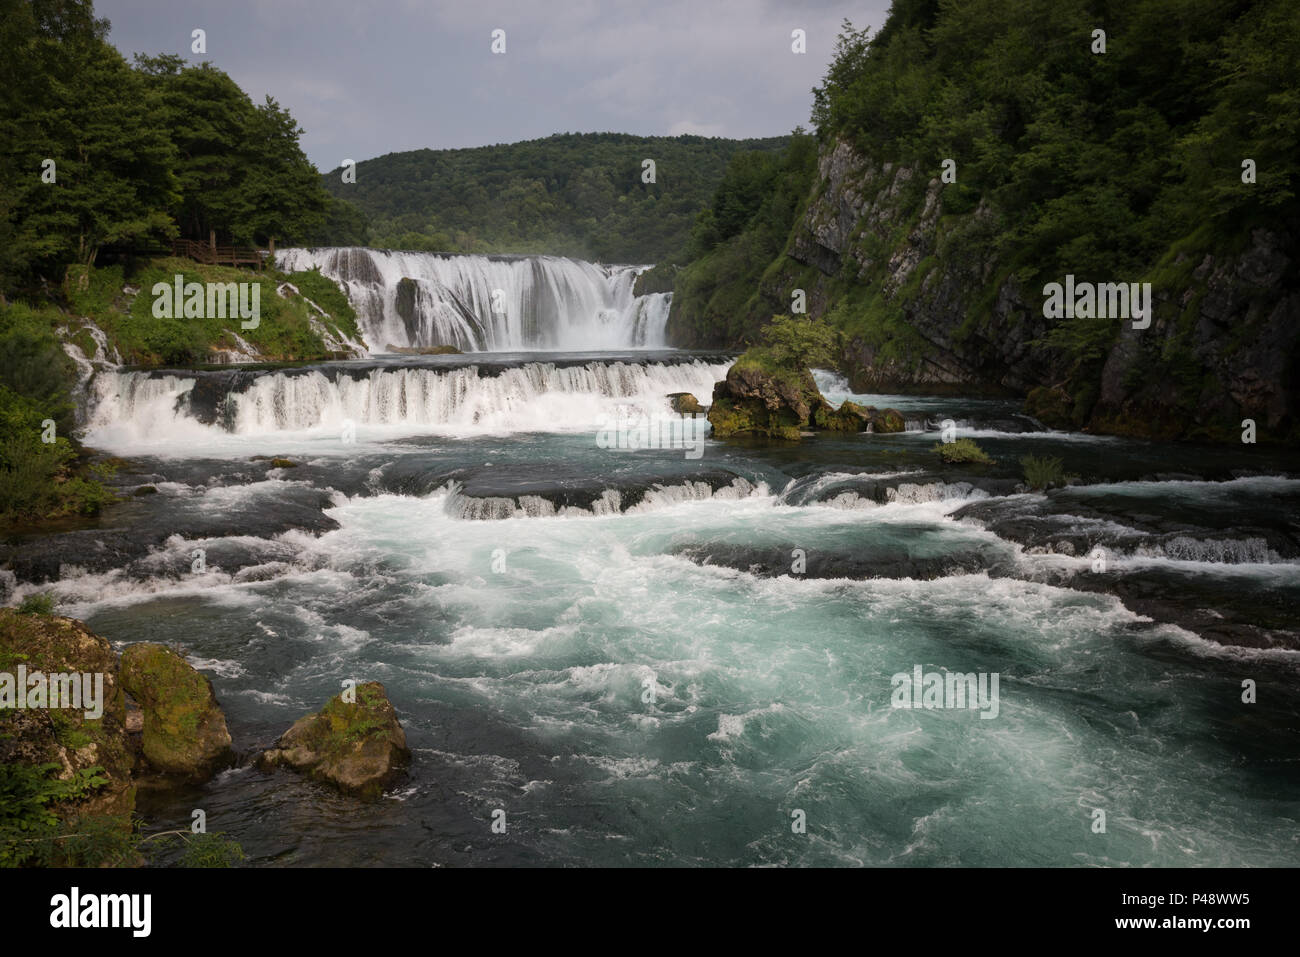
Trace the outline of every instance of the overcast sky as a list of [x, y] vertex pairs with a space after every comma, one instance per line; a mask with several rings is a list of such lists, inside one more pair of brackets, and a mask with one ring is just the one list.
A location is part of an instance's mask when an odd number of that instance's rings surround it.
[[[877, 29], [883, 21], [889, 0], [570, 0], [370, 0], [229, 0], [219, 3], [184, 0], [96, 0], [97, 14], [111, 20], [110, 40], [129, 58], [136, 52], [180, 54], [194, 63], [207, 59], [228, 73], [258, 103], [268, 93], [289, 109], [305, 131], [301, 142], [309, 158], [324, 172], [342, 163], [415, 148], [452, 148], [512, 142], [563, 132], [617, 131], [644, 135], [698, 134], [737, 137], [781, 135], [809, 122], [812, 87], [821, 81], [843, 18]], [[207, 54], [191, 53], [192, 30], [205, 29]], [[796, 28], [805, 30], [807, 53], [793, 54], [791, 34]], [[505, 30], [506, 53], [492, 54], [492, 31]]]

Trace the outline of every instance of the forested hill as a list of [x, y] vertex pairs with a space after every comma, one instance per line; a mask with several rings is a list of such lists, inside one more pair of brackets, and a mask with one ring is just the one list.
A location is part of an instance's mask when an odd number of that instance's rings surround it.
[[[693, 220], [711, 197], [730, 158], [739, 151], [780, 149], [788, 138], [736, 140], [696, 136], [646, 137], [612, 133], [566, 134], [512, 144], [449, 150], [424, 149], [387, 155], [357, 163], [355, 183], [344, 183], [341, 167], [323, 176], [327, 189], [337, 197], [352, 201], [371, 218], [371, 245], [453, 252], [549, 253], [612, 262], [658, 262], [683, 255]], [[653, 160], [653, 182], [649, 182], [645, 160]]]
[[[676, 345], [733, 345], [750, 337], [775, 313], [788, 313], [802, 289], [810, 317], [824, 317], [844, 333], [843, 365], [861, 391], [990, 391], [1028, 396], [1031, 411], [1052, 425], [1140, 435], [1242, 440], [1244, 418], [1255, 421], [1260, 441], [1286, 441], [1300, 435], [1300, 200], [1300, 6], [1292, 0], [1134, 0], [1120, 5], [1077, 0], [897, 0], [875, 34], [846, 25], [823, 85], [813, 92], [814, 138], [798, 138], [786, 152], [757, 163], [736, 159], [696, 229], [693, 260], [677, 276], [669, 332]], [[1069, 276], [1079, 283], [1150, 283], [1155, 307], [1148, 326], [1086, 311], [1048, 315], [1044, 288]]]

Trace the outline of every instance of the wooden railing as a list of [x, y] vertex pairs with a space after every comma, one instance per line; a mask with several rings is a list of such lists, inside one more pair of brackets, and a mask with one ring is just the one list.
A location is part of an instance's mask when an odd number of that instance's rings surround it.
[[179, 239], [173, 241], [172, 248], [173, 255], [187, 257], [206, 264], [237, 265], [249, 264], [261, 267], [264, 261], [273, 255], [273, 250], [262, 250], [250, 247], [223, 246], [193, 240]]

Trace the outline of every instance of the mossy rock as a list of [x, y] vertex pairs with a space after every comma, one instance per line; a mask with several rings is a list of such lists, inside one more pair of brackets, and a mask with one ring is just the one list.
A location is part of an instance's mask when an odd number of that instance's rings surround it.
[[133, 496], [140, 497], [157, 494], [159, 489], [152, 485], [144, 485], [135, 489], [132, 493]]
[[824, 403], [815, 410], [812, 423], [823, 430], [847, 432], [862, 432], [867, 430], [871, 423], [871, 415], [867, 408], [850, 401], [845, 401], [837, 410]]
[[143, 713], [142, 750], [144, 759], [157, 771], [197, 779], [207, 778], [231, 758], [231, 738], [210, 681], [172, 650], [160, 644], [143, 642], [130, 645], [121, 653], [122, 686], [139, 704]]
[[966, 464], [985, 465], [994, 463], [993, 459], [971, 439], [963, 438], [946, 443], [942, 442], [937, 444], [935, 450], [944, 464]]
[[716, 396], [707, 416], [715, 437], [723, 438], [731, 436], [750, 435], [793, 441], [799, 441], [802, 431], [801, 424], [790, 410], [770, 411], [760, 400], [720, 398]]
[[1024, 407], [1026, 413], [1051, 428], [1058, 429], [1072, 429], [1075, 424], [1073, 420], [1074, 400], [1061, 388], [1054, 388], [1046, 386], [1039, 386], [1030, 391], [1026, 397]]
[[84, 815], [102, 815], [126, 819], [135, 808], [135, 788], [130, 778], [134, 762], [125, 731], [126, 712], [125, 699], [119, 679], [118, 660], [107, 641], [89, 631], [82, 622], [61, 616], [21, 614], [12, 609], [0, 609], [0, 671], [10, 675], [16, 690], [19, 664], [26, 667], [26, 673], [71, 674], [102, 676], [101, 717], [88, 719], [83, 708], [0, 709], [0, 764], [25, 766], [58, 765], [53, 776], [67, 781], [96, 767], [107, 781], [79, 800], [66, 802], [51, 809], [66, 819]]
[[298, 463], [287, 458], [279, 457], [275, 457], [270, 460], [270, 468], [276, 469], [283, 468], [293, 468], [298, 467]]
[[735, 435], [755, 435], [798, 441], [804, 430], [812, 425], [812, 417], [825, 403], [809, 370], [782, 366], [765, 349], [750, 349], [731, 366], [725, 380], [716, 384], [708, 415], [715, 437], [723, 438]]
[[900, 433], [906, 431], [906, 423], [902, 413], [895, 409], [887, 408], [882, 410], [873, 410], [871, 414], [871, 424], [873, 432], [883, 434]]
[[668, 394], [673, 412], [680, 414], [698, 414], [706, 411], [694, 394], [687, 392], [679, 392]]
[[268, 750], [259, 755], [257, 763], [263, 769], [285, 766], [305, 773], [313, 780], [328, 784], [364, 801], [377, 801], [384, 791], [400, 780], [410, 759], [404, 732], [382, 684], [370, 682], [356, 686], [353, 702], [344, 701], [344, 692], [332, 698], [319, 712], [301, 718]]

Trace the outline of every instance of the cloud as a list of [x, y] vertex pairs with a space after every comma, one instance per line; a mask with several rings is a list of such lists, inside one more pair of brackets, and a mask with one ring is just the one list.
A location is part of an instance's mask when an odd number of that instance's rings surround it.
[[[97, 12], [113, 21], [110, 39], [124, 52], [176, 52], [198, 61], [189, 51], [189, 30], [201, 26], [208, 32], [208, 59], [227, 72], [259, 102], [268, 92], [291, 111], [305, 129], [302, 146], [320, 169], [332, 169], [345, 156], [359, 159], [412, 148], [452, 148], [528, 139], [566, 131], [618, 131], [644, 135], [676, 135], [686, 132], [737, 137], [778, 135], [810, 122], [811, 90], [823, 77], [843, 18], [879, 26], [888, 0], [777, 3], [764, 0], [653, 0], [575, 0], [548, 4], [502, 0], [431, 4], [417, 0], [362, 5], [348, 0], [233, 0], [221, 5], [176, 0], [162, 8], [142, 0], [98, 0]], [[797, 27], [807, 31], [807, 54], [791, 53], [790, 32]], [[491, 31], [507, 30], [507, 53], [491, 54]]]

